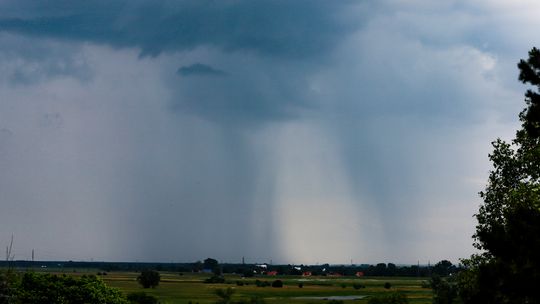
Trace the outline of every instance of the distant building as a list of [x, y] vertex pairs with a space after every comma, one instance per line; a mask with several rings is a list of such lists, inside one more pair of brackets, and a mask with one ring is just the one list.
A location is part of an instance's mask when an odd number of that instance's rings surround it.
[[269, 276], [274, 276], [278, 275], [278, 272], [276, 271], [268, 271], [266, 274]]
[[358, 277], [363, 277], [364, 275], [365, 274], [361, 271], [358, 272], [357, 271], [355, 275]]
[[306, 271], [302, 273], [302, 276], [307, 277], [308, 276], [312, 276], [312, 272], [308, 271]]

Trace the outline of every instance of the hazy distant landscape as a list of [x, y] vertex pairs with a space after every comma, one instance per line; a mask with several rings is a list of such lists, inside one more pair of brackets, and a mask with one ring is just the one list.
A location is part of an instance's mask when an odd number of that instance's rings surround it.
[[[429, 283], [432, 275], [448, 276], [456, 274], [459, 269], [446, 260], [434, 265], [408, 266], [391, 264], [363, 265], [296, 265], [242, 264], [220, 264], [210, 258], [194, 263], [131, 263], [79, 262], [13, 261], [10, 266], [20, 272], [30, 271], [49, 275], [68, 276], [78, 278], [85, 276], [97, 276], [109, 286], [116, 288], [127, 295], [143, 292], [156, 298], [162, 303], [215, 303], [221, 300], [215, 291], [233, 288], [233, 301], [249, 301], [256, 298], [261, 303], [326, 303], [330, 301], [353, 301], [359, 303], [367, 303], [368, 299], [378, 295], [399, 292], [407, 295], [410, 303], [431, 303], [432, 293]], [[137, 278], [143, 269], [158, 269], [160, 274], [160, 283], [154, 288], [145, 288], [137, 282]], [[224, 281], [218, 282], [211, 281], [217, 269]], [[277, 280], [284, 284], [279, 287], [274, 286]], [[3, 267], [9, 267], [4, 261]]]

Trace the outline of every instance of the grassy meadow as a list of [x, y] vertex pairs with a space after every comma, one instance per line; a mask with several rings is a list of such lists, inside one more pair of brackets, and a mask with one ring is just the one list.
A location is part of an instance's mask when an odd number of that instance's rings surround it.
[[[242, 278], [238, 275], [226, 275], [226, 284], [207, 284], [203, 282], [210, 274], [176, 273], [161, 272], [161, 281], [158, 287], [154, 289], [144, 289], [136, 282], [137, 272], [111, 272], [101, 277], [109, 286], [116, 287], [126, 294], [133, 292], [144, 291], [159, 298], [162, 304], [193, 303], [203, 304], [216, 302], [218, 298], [215, 294], [215, 290], [230, 287], [236, 290], [233, 299], [239, 300], [254, 297], [261, 297], [267, 304], [280, 303], [325, 303], [329, 300], [314, 298], [318, 297], [341, 296], [369, 296], [394, 291], [398, 291], [406, 294], [410, 303], [431, 303], [431, 289], [421, 287], [423, 279], [413, 278], [381, 277], [358, 278], [354, 277], [312, 277], [290, 276], [263, 276], [251, 278]], [[277, 279], [282, 280], [284, 284], [283, 288], [263, 287], [256, 287], [255, 280], [272, 282]], [[360, 300], [345, 300], [344, 303], [367, 303], [367, 297]], [[354, 283], [364, 285], [365, 288], [356, 289], [352, 287]], [[383, 288], [387, 281], [393, 286], [389, 289]], [[242, 282], [244, 286], [239, 286], [236, 282]], [[302, 288], [298, 287], [300, 283], [304, 284]]]

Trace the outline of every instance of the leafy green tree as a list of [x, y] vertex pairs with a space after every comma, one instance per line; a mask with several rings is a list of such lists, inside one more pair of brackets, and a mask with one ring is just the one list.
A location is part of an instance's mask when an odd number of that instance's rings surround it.
[[158, 271], [152, 270], [143, 270], [139, 276], [138, 275], [137, 280], [143, 287], [144, 288], [154, 288], [158, 286], [160, 281], [160, 275]]
[[483, 202], [476, 217], [478, 222], [474, 236], [475, 246], [483, 252], [463, 262], [468, 270], [461, 273], [459, 279], [460, 296], [464, 303], [495, 303], [499, 304], [512, 303], [540, 303], [537, 287], [540, 280], [540, 72], [540, 51], [534, 47], [529, 53], [529, 59], [519, 61], [518, 67], [520, 71], [519, 81], [533, 86], [525, 94], [526, 108], [518, 115], [523, 126], [516, 133], [515, 139], [509, 143], [499, 139], [493, 142], [494, 151], [489, 156], [493, 164], [486, 189], [480, 193]]
[[431, 287], [433, 291], [433, 299], [432, 304], [452, 304], [457, 297], [457, 288], [456, 284], [448, 279], [444, 279], [438, 276], [439, 275], [434, 275], [430, 282]]
[[437, 275], [439, 276], [443, 276], [443, 277], [447, 276], [454, 271], [455, 271], [455, 268], [451, 262], [447, 260], [441, 260], [440, 262], [436, 263], [433, 267], [432, 272]]
[[89, 304], [127, 304], [129, 303], [118, 290], [109, 287], [100, 279], [94, 276], [84, 276], [79, 279], [67, 276], [61, 276], [28, 272], [23, 275], [16, 289], [17, 294], [15, 303], [28, 304], [48, 304], [52, 303], [73, 304], [78, 304], [82, 303]]
[[218, 261], [212, 258], [208, 258], [204, 260], [203, 264], [203, 268], [207, 270], [211, 270], [214, 274], [214, 275], [219, 276], [222, 274], [221, 266], [220, 266]]

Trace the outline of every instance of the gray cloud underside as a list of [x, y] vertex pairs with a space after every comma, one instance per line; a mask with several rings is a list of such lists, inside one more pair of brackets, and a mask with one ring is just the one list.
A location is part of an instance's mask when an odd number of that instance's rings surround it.
[[[57, 1], [53, 3], [43, 4], [26, 1], [10, 1], [0, 4], [0, 31], [39, 38], [53, 38], [60, 41], [87, 42], [106, 45], [116, 48], [130, 47], [140, 49], [140, 55], [156, 56], [164, 52], [189, 52], [202, 47], [217, 49], [223, 52], [254, 58], [250, 66], [228, 64], [230, 60], [222, 56], [218, 63], [216, 57], [207, 64], [225, 67], [229, 77], [217, 79], [199, 79], [170, 84], [177, 93], [177, 98], [171, 102], [171, 108], [177, 111], [186, 111], [223, 124], [252, 124], [257, 121], [262, 122], [290, 119], [298, 116], [299, 110], [312, 108], [314, 104], [306, 99], [298, 88], [307, 86], [305, 78], [312, 68], [320, 65], [339, 42], [363, 23], [364, 18], [345, 16], [346, 11], [355, 5], [354, 1], [246, 1], [121, 1], [117, 0], [104, 3], [94, 3], [82, 1]], [[204, 69], [200, 66], [184, 67], [177, 71], [182, 75], [219, 75], [221, 71]], [[36, 75], [19, 68], [10, 75], [13, 82], [28, 83], [40, 78]], [[40, 67], [50, 74], [61, 74], [53, 60], [47, 58]], [[69, 69], [81, 74], [81, 68]]]
[[297, 57], [315, 55], [333, 46], [341, 36], [341, 32], [353, 30], [353, 26], [337, 19], [336, 15], [352, 1], [277, 1], [208, 1], [155, 1], [149, 2], [116, 0], [99, 3], [82, 1], [56, 1], [44, 3], [37, 3], [30, 1], [8, 1], [0, 5], [0, 30], [38, 36], [102, 43], [117, 47], [140, 47], [142, 55], [156, 56], [164, 51], [189, 50], [202, 45], [215, 46], [227, 51], [248, 50], [275, 56]]

